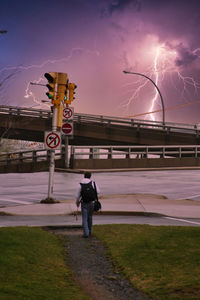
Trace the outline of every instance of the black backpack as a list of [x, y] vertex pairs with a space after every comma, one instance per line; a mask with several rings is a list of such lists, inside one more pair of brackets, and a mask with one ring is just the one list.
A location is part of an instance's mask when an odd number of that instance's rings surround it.
[[96, 198], [96, 192], [94, 188], [93, 189], [92, 181], [88, 182], [90, 183], [80, 183], [81, 187], [81, 198], [84, 203], [87, 203], [95, 200]]

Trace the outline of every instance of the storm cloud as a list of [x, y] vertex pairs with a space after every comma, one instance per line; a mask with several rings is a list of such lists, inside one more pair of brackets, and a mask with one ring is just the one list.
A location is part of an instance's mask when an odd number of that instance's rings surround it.
[[[151, 100], [154, 95], [154, 90], [151, 85], [145, 84], [138, 94], [136, 92], [141, 82], [137, 77], [125, 75], [122, 71], [126, 69], [149, 75], [153, 80], [157, 80], [164, 96], [166, 107], [173, 103], [177, 104], [200, 98], [200, 84], [187, 88], [187, 84], [182, 82], [175, 71], [183, 72], [183, 76], [194, 78], [194, 82], [199, 82], [200, 74], [200, 14], [200, 0], [94, 0], [76, 0], [69, 2], [65, 0], [21, 1], [8, 0], [3, 2], [0, 13], [2, 28], [8, 30], [7, 34], [1, 35], [0, 79], [8, 78], [1, 87], [0, 92], [1, 104], [32, 106], [36, 105], [40, 106], [46, 92], [45, 87], [29, 86], [30, 82], [35, 81], [45, 83], [44, 73], [50, 71], [65, 72], [69, 74], [69, 80], [78, 84], [76, 99], [73, 104], [76, 112], [123, 116], [134, 113], [147, 112], [152, 107]], [[180, 116], [180, 121], [185, 118], [192, 121], [198, 120], [199, 116], [198, 112], [200, 108], [196, 106], [191, 112], [184, 110], [184, 117]], [[177, 120], [177, 114], [172, 112], [166, 116], [170, 121]], [[8, 77], [19, 66], [21, 72], [16, 76]], [[175, 53], [163, 61], [170, 50]], [[158, 56], [158, 49], [163, 50], [163, 56]], [[162, 70], [162, 77], [158, 75], [158, 69]], [[15, 90], [15, 96], [13, 100], [13, 90]], [[160, 114], [155, 118], [159, 120]], [[168, 68], [167, 74], [164, 69]]]

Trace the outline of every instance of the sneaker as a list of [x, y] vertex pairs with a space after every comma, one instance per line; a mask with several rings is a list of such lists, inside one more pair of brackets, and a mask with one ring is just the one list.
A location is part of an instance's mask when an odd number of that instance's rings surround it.
[[84, 235], [81, 237], [85, 238], [88, 238], [88, 235]]

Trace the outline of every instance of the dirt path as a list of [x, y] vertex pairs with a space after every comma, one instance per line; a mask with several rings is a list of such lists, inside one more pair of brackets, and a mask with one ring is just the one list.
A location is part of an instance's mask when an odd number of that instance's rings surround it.
[[77, 279], [79, 283], [87, 293], [93, 300], [125, 300], [123, 299], [130, 300], [149, 300], [150, 298], [137, 291], [133, 289], [128, 280], [123, 279], [120, 275], [114, 272], [112, 264], [106, 257], [105, 253], [105, 249], [99, 241], [93, 237], [87, 238], [88, 239], [82, 238], [82, 230], [75, 228], [57, 228], [52, 231], [56, 234], [62, 235], [66, 236], [67, 260], [71, 267], [74, 271], [77, 276]]

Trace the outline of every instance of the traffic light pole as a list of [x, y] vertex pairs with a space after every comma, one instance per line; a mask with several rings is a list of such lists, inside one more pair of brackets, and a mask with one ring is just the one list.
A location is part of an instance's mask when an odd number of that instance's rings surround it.
[[[50, 161], [49, 174], [48, 191], [48, 198], [46, 198], [50, 201], [55, 202], [52, 196], [53, 192], [53, 183], [54, 179], [55, 163], [55, 150], [50, 150]], [[55, 105], [53, 108], [52, 125], [52, 132], [55, 132], [57, 128], [57, 113], [58, 109]]]
[[[53, 105], [52, 128], [52, 132], [54, 133], [57, 131], [57, 127], [62, 127], [63, 112], [63, 108], [64, 104], [70, 104], [74, 99], [74, 91], [77, 86], [73, 83], [68, 83], [68, 77], [67, 73], [54, 72], [44, 73], [44, 77], [48, 80], [48, 84], [46, 84], [48, 91], [46, 94], [51, 101]], [[53, 197], [53, 186], [55, 166], [55, 150], [50, 149], [50, 154], [49, 178], [48, 185], [48, 197], [44, 200], [41, 201], [41, 203], [54, 203], [58, 202]], [[67, 137], [65, 141], [66, 150], [65, 151], [65, 164], [67, 168], [69, 167], [68, 158], [68, 146], [69, 142]], [[67, 98], [67, 93], [69, 90], [69, 98]], [[34, 82], [30, 84], [35, 84]]]

